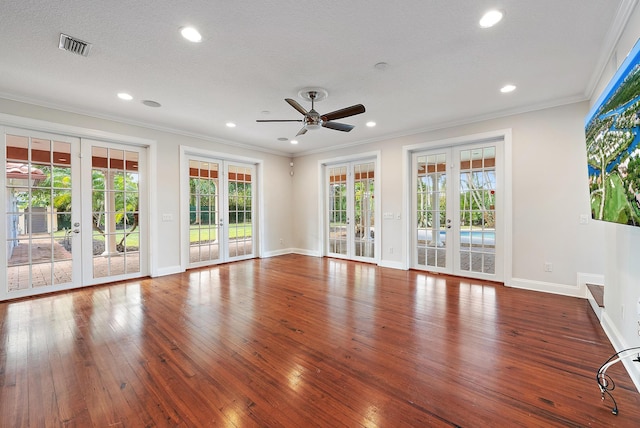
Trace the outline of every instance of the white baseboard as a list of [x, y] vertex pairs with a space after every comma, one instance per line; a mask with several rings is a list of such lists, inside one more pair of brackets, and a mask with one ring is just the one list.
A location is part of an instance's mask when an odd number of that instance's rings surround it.
[[[619, 352], [630, 347], [626, 342], [607, 314], [606, 309], [603, 311], [601, 324], [609, 340], [617, 352]], [[638, 392], [640, 392], [640, 363], [633, 362], [629, 359], [625, 359], [621, 361], [624, 365]]]
[[591, 306], [599, 321], [602, 322], [603, 311], [602, 309], [595, 300], [592, 295], [588, 292], [587, 299], [589, 302]]
[[577, 275], [577, 282], [580, 289], [584, 291], [585, 295], [598, 319], [602, 322], [602, 318], [603, 308], [601, 308], [587, 287], [587, 284], [600, 285], [604, 285], [604, 275], [582, 273], [578, 272]]
[[263, 253], [260, 257], [261, 258], [267, 258], [279, 256], [293, 253], [293, 250], [289, 248], [285, 249], [283, 249], [272, 251], [268, 251]]
[[322, 257], [322, 255], [320, 251], [315, 251], [303, 249], [296, 248], [291, 250], [291, 253], [315, 257]]
[[[260, 258], [265, 258], [272, 257], [289, 254], [295, 254], [308, 256], [313, 257], [322, 257], [322, 254], [318, 251], [307, 250], [295, 248], [286, 249], [266, 252]], [[376, 264], [381, 267], [403, 270], [406, 270], [402, 262], [381, 260]]]
[[180, 265], [175, 265], [177, 266], [171, 266], [162, 268], [158, 268], [155, 272], [152, 272], [151, 277], [158, 277], [163, 276], [180, 273], [184, 272], [184, 271]]
[[517, 278], [511, 278], [511, 280], [505, 282], [505, 286], [533, 291], [537, 291], [561, 295], [575, 297], [586, 298], [585, 293], [576, 285], [570, 285], [554, 283]]
[[586, 284], [591, 284], [604, 286], [605, 278], [604, 280], [604, 275], [596, 274], [583, 273], [577, 272], [577, 281], [578, 287], [584, 291], [586, 296], [587, 290]]
[[378, 262], [378, 266], [382, 267], [395, 269], [402, 270], [406, 270], [404, 265], [402, 262], [396, 261], [381, 260]]

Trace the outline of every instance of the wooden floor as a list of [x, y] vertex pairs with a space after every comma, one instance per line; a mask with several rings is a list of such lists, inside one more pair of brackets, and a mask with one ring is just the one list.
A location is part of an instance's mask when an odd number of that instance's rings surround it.
[[371, 265], [331, 259], [290, 255], [272, 258], [239, 262], [155, 279], [146, 279], [0, 304], [0, 427], [15, 427], [153, 427], [157, 426], [292, 427], [512, 426], [541, 427], [591, 426], [596, 427], [640, 427], [640, 396], [620, 363], [608, 371], [618, 386], [613, 392], [620, 414], [613, 416], [609, 399], [602, 401], [595, 379], [596, 370], [614, 352], [586, 300], [518, 290], [479, 281], [382, 268]]

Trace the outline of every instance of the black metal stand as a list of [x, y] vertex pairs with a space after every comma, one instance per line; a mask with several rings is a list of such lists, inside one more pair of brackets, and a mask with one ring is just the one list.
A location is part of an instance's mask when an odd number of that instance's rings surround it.
[[633, 347], [618, 352], [612, 355], [599, 369], [596, 376], [596, 379], [602, 395], [602, 400], [605, 400], [605, 394], [609, 396], [613, 403], [612, 413], [617, 416], [618, 412], [618, 409], [616, 401], [611, 393], [615, 388], [615, 384], [612, 378], [606, 374], [606, 370], [611, 366], [625, 359], [633, 357], [635, 354], [634, 362], [640, 362], [640, 347]]

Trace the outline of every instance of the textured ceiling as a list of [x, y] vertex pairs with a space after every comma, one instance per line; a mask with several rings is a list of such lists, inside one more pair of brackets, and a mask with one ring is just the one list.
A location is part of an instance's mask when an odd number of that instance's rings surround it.
[[[4, 2], [0, 14], [0, 97], [19, 100], [270, 151], [295, 155], [575, 101], [587, 99], [610, 54], [620, 22], [634, 0], [449, 0], [445, 1], [405, 0], [396, 3], [387, 0], [315, 1], [293, 0], [234, 1], [102, 0], [25, 0]], [[301, 115], [283, 100], [292, 97], [309, 109], [309, 103], [297, 97], [300, 89], [311, 86], [327, 89], [329, 97], [315, 105], [320, 114], [358, 103], [366, 105], [365, 114], [339, 120], [356, 126], [349, 134], [324, 128], [306, 133], [296, 147], [277, 138], [294, 138], [301, 125], [297, 123], [255, 123], [256, 119], [301, 119]], [[60, 32], [93, 43], [89, 57], [82, 57], [57, 49]], [[477, 22], [485, 11], [496, 7], [506, 12], [503, 21], [491, 29], [481, 29]], [[203, 35], [202, 43], [188, 43], [179, 34], [179, 27], [195, 25]], [[506, 82], [517, 85], [517, 91], [504, 95], [498, 91]], [[146, 99], [162, 103], [162, 108], [149, 108], [140, 102]], [[124, 90], [135, 98], [126, 103], [115, 96]], [[389, 63], [386, 71], [374, 68], [377, 62]], [[224, 124], [233, 120], [238, 126], [230, 130]], [[374, 129], [364, 126], [370, 120], [378, 123]]]

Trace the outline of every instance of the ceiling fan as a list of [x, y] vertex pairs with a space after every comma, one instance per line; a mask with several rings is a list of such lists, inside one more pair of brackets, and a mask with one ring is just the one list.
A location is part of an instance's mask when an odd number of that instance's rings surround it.
[[332, 121], [339, 119], [363, 113], [365, 112], [365, 108], [362, 104], [358, 104], [321, 115], [314, 109], [314, 102], [326, 98], [327, 91], [318, 92], [321, 90], [300, 91], [302, 97], [311, 101], [311, 110], [307, 111], [297, 102], [287, 97], [285, 101], [304, 116], [304, 119], [278, 120], [257, 120], [257, 122], [302, 122], [305, 124], [295, 136], [304, 135], [309, 129], [317, 129], [321, 127], [347, 132], [351, 131], [355, 127], [351, 125]]

